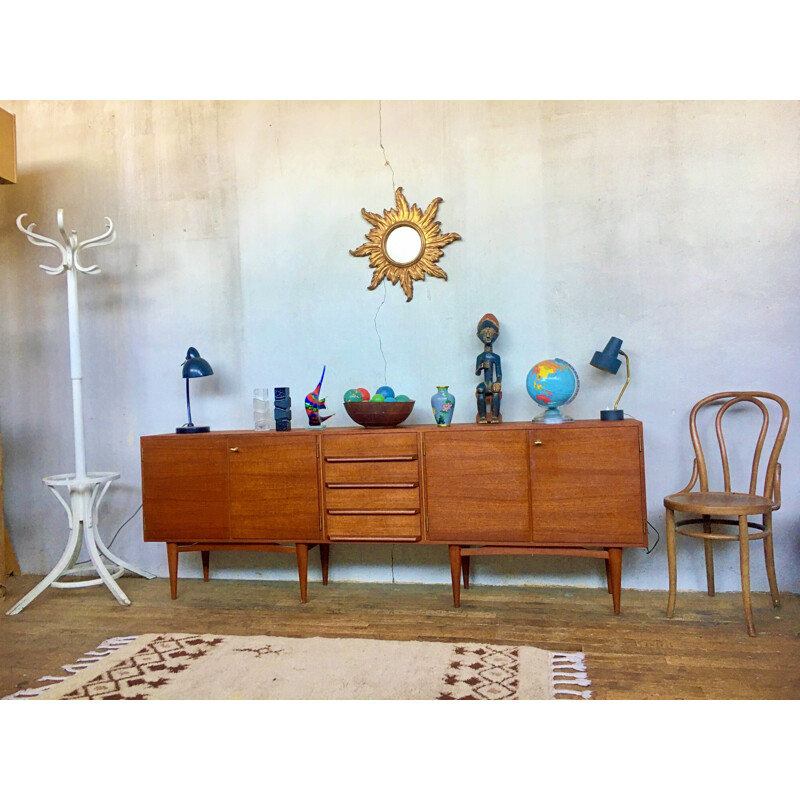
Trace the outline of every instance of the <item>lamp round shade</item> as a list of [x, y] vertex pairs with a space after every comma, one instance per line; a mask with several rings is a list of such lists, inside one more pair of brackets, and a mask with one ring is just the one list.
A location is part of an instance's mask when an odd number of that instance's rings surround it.
[[183, 378], [195, 378], [208, 376], [213, 374], [213, 370], [209, 363], [200, 356], [196, 348], [190, 347], [187, 351], [186, 359], [183, 364], [182, 375]]

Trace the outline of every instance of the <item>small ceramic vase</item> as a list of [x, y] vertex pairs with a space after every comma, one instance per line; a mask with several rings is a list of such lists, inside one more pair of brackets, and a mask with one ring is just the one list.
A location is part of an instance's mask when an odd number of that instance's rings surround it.
[[451, 424], [455, 403], [455, 399], [453, 395], [447, 391], [448, 386], [439, 386], [436, 394], [431, 397], [431, 406], [436, 424], [443, 427]]

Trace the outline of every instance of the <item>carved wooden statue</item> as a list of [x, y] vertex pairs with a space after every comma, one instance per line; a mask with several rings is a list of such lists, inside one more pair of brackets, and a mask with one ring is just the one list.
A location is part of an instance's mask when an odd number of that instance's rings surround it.
[[484, 352], [477, 357], [475, 375], [482, 374], [483, 379], [476, 389], [477, 408], [476, 423], [498, 423], [502, 421], [500, 410], [502, 373], [501, 368], [501, 358], [492, 351], [492, 344], [499, 334], [499, 322], [493, 314], [485, 314], [478, 323], [477, 330], [477, 336], [484, 344]]

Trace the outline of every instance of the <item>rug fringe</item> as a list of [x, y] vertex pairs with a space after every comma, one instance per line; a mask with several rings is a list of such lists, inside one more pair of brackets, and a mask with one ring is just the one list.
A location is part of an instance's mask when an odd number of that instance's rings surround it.
[[[77, 658], [75, 664], [61, 665], [64, 671], [71, 674], [75, 674], [88, 666], [101, 660], [122, 647], [135, 641], [139, 636], [122, 636], [108, 639], [102, 642], [95, 650], [89, 651], [81, 657]], [[50, 682], [45, 686], [23, 689], [2, 699], [22, 698], [39, 696], [55, 685], [67, 680], [69, 675], [64, 676], [46, 676], [39, 678], [38, 682]]]
[[592, 698], [593, 692], [589, 690], [580, 691], [562, 687], [571, 685], [586, 686], [591, 686], [591, 682], [588, 678], [585, 663], [585, 654], [580, 652], [566, 653], [552, 652], [550, 656], [551, 689], [554, 696], [563, 695], [571, 695], [580, 697], [587, 700]]

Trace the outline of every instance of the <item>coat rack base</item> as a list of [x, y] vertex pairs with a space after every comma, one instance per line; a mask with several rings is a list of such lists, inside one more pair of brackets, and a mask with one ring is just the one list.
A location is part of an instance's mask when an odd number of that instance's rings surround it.
[[[114, 580], [127, 571], [148, 579], [156, 577], [133, 566], [112, 553], [101, 539], [98, 524], [99, 508], [111, 482], [121, 476], [115, 472], [92, 472], [78, 478], [75, 474], [65, 474], [47, 477], [42, 480], [66, 511], [70, 532], [66, 547], [53, 569], [29, 592], [8, 611], [6, 615], [15, 615], [21, 611], [47, 588], [72, 589], [104, 584], [121, 605], [130, 605], [131, 601]], [[75, 565], [84, 543], [90, 558], [91, 566]], [[93, 574], [98, 577], [81, 580], [60, 580], [64, 578], [76, 578]]]

